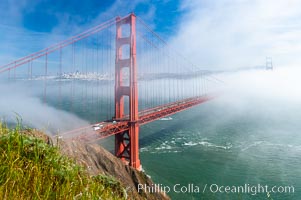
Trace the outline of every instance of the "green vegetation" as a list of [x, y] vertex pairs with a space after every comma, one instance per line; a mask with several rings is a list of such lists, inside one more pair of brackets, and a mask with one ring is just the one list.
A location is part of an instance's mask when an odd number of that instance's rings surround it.
[[23, 134], [24, 132], [19, 125], [12, 129], [8, 128], [0, 121], [0, 199], [85, 199], [125, 199], [125, 193], [119, 182], [110, 177], [101, 175], [97, 176], [89, 176], [85, 170], [66, 157], [61, 155], [58, 148], [47, 144], [41, 139]]

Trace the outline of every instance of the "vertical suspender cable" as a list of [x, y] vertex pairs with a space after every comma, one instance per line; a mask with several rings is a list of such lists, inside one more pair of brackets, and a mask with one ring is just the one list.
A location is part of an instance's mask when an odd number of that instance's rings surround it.
[[44, 103], [46, 103], [46, 99], [47, 87], [47, 80], [48, 66], [48, 53], [46, 53], [45, 58], [45, 68], [44, 83]]
[[62, 106], [62, 48], [60, 48], [59, 55], [59, 75], [58, 73], [59, 77], [59, 106]]

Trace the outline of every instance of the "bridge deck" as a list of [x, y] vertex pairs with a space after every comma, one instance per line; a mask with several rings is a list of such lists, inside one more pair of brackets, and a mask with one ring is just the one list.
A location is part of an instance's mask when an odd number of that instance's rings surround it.
[[[123, 132], [129, 129], [128, 121], [128, 116], [123, 117], [125, 118], [114, 121], [107, 121], [101, 122], [67, 132], [61, 135], [66, 139], [75, 139], [84, 140], [88, 142], [92, 142], [119, 133]], [[197, 97], [189, 98], [178, 101], [172, 103], [166, 104], [152, 108], [140, 111], [139, 114], [139, 122], [138, 120], [139, 125], [143, 125], [156, 120], [172, 115], [176, 113], [190, 108], [197, 105], [205, 102], [212, 99], [212, 96], [199, 96]]]

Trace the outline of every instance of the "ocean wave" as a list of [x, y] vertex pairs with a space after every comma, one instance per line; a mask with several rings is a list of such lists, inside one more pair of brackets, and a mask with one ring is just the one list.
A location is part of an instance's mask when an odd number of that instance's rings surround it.
[[169, 145], [164, 145], [154, 148], [157, 150], [162, 150], [163, 148], [163, 150], [167, 149], [171, 149], [174, 148]]
[[179, 153], [183, 151], [179, 150], [167, 150], [169, 151], [163, 150], [165, 151], [150, 151], [150, 153], [155, 154], [159, 154], [172, 153]]
[[207, 147], [211, 147], [216, 148], [223, 149], [227, 150], [232, 148], [232, 144], [230, 143], [226, 145], [217, 145], [209, 142], [203, 141], [198, 143], [200, 144], [198, 145], [201, 145]]
[[268, 146], [274, 148], [289, 149], [298, 150], [296, 151], [301, 151], [301, 145], [284, 144], [278, 143], [274, 143], [267, 141], [256, 141], [248, 145], [241, 145], [241, 151], [245, 151], [250, 149], [254, 147], [261, 146], [266, 146], [266, 147]]
[[257, 141], [255, 142], [244, 147], [243, 147], [241, 151], [245, 151], [253, 147], [255, 147], [263, 143], [265, 141]]
[[188, 142], [184, 142], [184, 144], [182, 145], [187, 146], [195, 146], [199, 144], [200, 143], [196, 143], [194, 142], [190, 141]]
[[206, 147], [216, 148], [223, 149], [227, 150], [232, 148], [232, 144], [230, 143], [226, 145], [219, 145], [212, 143], [211, 143], [207, 141], [196, 142], [188, 141], [190, 142], [185, 142], [184, 141], [183, 146], [193, 146], [200, 145]]
[[167, 141], [168, 140], [164, 141], [159, 145], [155, 147], [150, 148], [148, 151], [150, 151], [152, 153], [175, 153], [180, 152], [180, 147], [176, 144], [175, 140]]
[[185, 136], [181, 136], [183, 137], [173, 137], [169, 140], [165, 140], [160, 142], [162, 143], [146, 148], [145, 147], [140, 150], [141, 152], [145, 152], [147, 151], [151, 153], [176, 153], [185, 151], [186, 148], [197, 146], [201, 146], [205, 148], [218, 149], [228, 150], [232, 148], [234, 146], [230, 143], [226, 143], [225, 145], [216, 144], [209, 142], [209, 138], [204, 138], [193, 140], [192, 139]]
[[148, 152], [149, 150], [149, 148], [145, 147], [143, 147], [138, 150], [141, 152]]
[[163, 117], [165, 118], [161, 118], [158, 120], [165, 121], [169, 121], [174, 119], [170, 117]]

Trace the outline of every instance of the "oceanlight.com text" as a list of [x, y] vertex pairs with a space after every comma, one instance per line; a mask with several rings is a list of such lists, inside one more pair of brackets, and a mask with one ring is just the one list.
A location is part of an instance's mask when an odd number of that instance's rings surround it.
[[259, 184], [255, 185], [246, 184], [238, 186], [226, 186], [215, 184], [207, 185], [207, 183], [204, 187], [204, 192], [208, 191], [212, 193], [226, 193], [224, 194], [236, 193], [249, 194], [254, 195], [262, 193], [269, 193], [267, 194], [276, 193], [292, 193], [292, 195], [295, 191], [295, 190], [294, 186], [276, 186], [278, 185], [271, 186]]
[[240, 185], [231, 185], [233, 186], [228, 185], [210, 184], [198, 185], [190, 183], [192, 184], [181, 185], [183, 184], [175, 184], [172, 186], [166, 186], [162, 184], [153, 184], [149, 185], [145, 184], [138, 184], [138, 192], [142, 191], [152, 193], [167, 193], [171, 192], [178, 193], [207, 193], [238, 194], [248, 194], [255, 195], [264, 193], [268, 194], [285, 193], [294, 194], [295, 190], [294, 186], [282, 186], [278, 185], [270, 186], [261, 184], [253, 185], [248, 184]]

